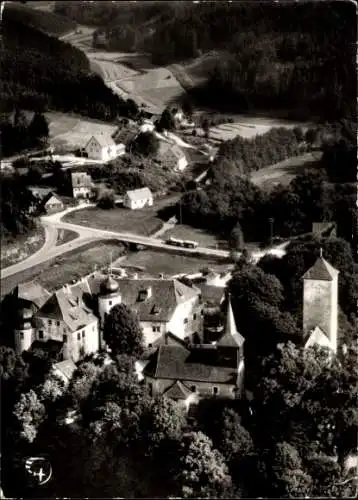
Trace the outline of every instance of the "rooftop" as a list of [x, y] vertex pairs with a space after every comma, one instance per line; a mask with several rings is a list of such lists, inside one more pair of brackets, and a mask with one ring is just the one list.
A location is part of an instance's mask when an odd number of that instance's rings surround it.
[[42, 307], [42, 306], [51, 295], [48, 291], [39, 284], [34, 281], [30, 281], [18, 285], [13, 289], [12, 294], [16, 299], [31, 302], [35, 304], [38, 308]]
[[72, 332], [76, 331], [97, 320], [96, 316], [92, 312], [86, 305], [83, 300], [84, 289], [79, 286], [75, 286], [68, 289], [64, 287], [54, 293], [41, 308], [36, 314], [38, 316], [63, 321], [70, 330]]
[[324, 259], [321, 252], [320, 257], [316, 261], [314, 265], [303, 275], [303, 279], [316, 280], [327, 281], [331, 281], [338, 275], [339, 271], [336, 269]]
[[77, 368], [75, 363], [70, 359], [63, 361], [53, 364], [53, 368], [59, 371], [69, 380], [71, 379], [74, 372]]
[[152, 193], [148, 187], [144, 187], [134, 190], [130, 190], [126, 192], [127, 196], [133, 201], [138, 201], [143, 199], [147, 199], [152, 197]]
[[229, 357], [224, 358], [220, 356], [217, 349], [210, 346], [200, 346], [188, 348], [177, 345], [161, 345], [148, 363], [143, 372], [145, 375], [159, 379], [168, 379], [184, 381], [191, 381], [227, 384], [235, 384], [237, 375], [237, 354], [234, 350]]

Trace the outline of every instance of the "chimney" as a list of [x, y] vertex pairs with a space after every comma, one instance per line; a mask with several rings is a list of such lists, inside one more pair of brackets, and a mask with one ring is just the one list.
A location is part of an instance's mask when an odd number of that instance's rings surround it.
[[152, 289], [150, 286], [146, 288], [146, 292], [147, 296], [146, 298], [148, 299], [152, 297]]
[[159, 276], [159, 277], [162, 281], [164, 278], [164, 273], [160, 273]]

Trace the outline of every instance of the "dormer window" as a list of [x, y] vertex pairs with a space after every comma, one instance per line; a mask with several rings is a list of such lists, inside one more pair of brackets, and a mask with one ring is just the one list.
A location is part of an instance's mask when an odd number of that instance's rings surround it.
[[138, 299], [137, 300], [138, 302], [142, 302], [152, 297], [152, 291], [151, 287], [149, 287], [145, 289], [140, 291], [138, 295]]
[[154, 305], [151, 311], [151, 314], [156, 315], [158, 315], [160, 312], [160, 308], [156, 305]]

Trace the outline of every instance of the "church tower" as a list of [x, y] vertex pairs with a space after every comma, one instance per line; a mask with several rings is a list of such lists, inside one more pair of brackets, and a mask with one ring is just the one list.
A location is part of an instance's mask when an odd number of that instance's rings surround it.
[[236, 350], [237, 360], [237, 386], [240, 393], [242, 393], [244, 381], [244, 345], [245, 339], [238, 331], [233, 313], [230, 294], [228, 295], [227, 311], [224, 332], [222, 336], [216, 345], [220, 357], [224, 359], [232, 357], [233, 350]]
[[31, 309], [24, 308], [19, 311], [17, 321], [16, 327], [14, 332], [15, 340], [15, 352], [20, 355], [23, 351], [27, 351], [31, 346], [34, 340], [34, 329], [32, 324], [33, 314]]
[[313, 266], [303, 275], [304, 284], [303, 287], [303, 331], [308, 336], [315, 330], [319, 329], [328, 338], [331, 349], [335, 352], [337, 351], [338, 313], [338, 277], [339, 271], [337, 270], [323, 258], [322, 249], [320, 249], [320, 255]]

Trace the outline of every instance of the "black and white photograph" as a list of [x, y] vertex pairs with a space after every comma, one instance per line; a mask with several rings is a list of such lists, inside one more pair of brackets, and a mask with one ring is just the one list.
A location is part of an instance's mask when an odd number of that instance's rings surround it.
[[358, 498], [358, 390], [357, 45], [357, 2], [349, 0], [230, 0], [0, 1], [0, 370], [1, 380], [0, 499], [185, 499]]

